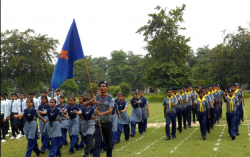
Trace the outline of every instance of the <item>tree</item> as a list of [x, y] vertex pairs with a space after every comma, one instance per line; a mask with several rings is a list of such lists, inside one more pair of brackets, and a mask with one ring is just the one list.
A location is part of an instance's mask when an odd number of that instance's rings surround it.
[[191, 84], [194, 80], [190, 77], [192, 77], [191, 69], [186, 65], [186, 60], [188, 53], [189, 55], [190, 48], [187, 44], [191, 39], [179, 34], [179, 30], [185, 30], [185, 28], [179, 26], [180, 23], [184, 22], [183, 17], [183, 12], [185, 8], [185, 4], [181, 7], [177, 7], [171, 10], [168, 13], [158, 5], [155, 9], [159, 10], [159, 13], [149, 14], [150, 19], [147, 24], [138, 29], [136, 33], [143, 34], [144, 40], [148, 45], [144, 47], [148, 52], [147, 56], [148, 58], [146, 63], [145, 72], [145, 76], [141, 79], [148, 85], [150, 85], [155, 88], [168, 87], [175, 85], [180, 85]]
[[67, 79], [59, 88], [59, 89], [63, 90], [66, 96], [67, 96], [73, 92], [75, 92], [79, 90], [79, 88], [74, 79]]
[[8, 30], [3, 33], [1, 32], [1, 83], [6, 81], [7, 82], [13, 82], [17, 85], [27, 94], [31, 90], [35, 89], [39, 85], [41, 81], [45, 83], [45, 85], [50, 86], [51, 79], [53, 74], [54, 66], [52, 62], [56, 55], [56, 51], [58, 40], [51, 38], [46, 35], [42, 35], [40, 34], [36, 35], [34, 30], [28, 28], [25, 32], [20, 32], [16, 29], [10, 31]]
[[110, 92], [113, 97], [116, 97], [117, 93], [117, 92], [122, 91], [120, 87], [118, 86], [110, 86], [109, 89]]
[[[99, 87], [97, 83], [92, 83], [92, 88], [94, 93], [96, 93], [99, 88]], [[87, 92], [90, 93], [91, 93], [91, 89], [89, 85], [86, 89]]]
[[128, 97], [131, 93], [131, 86], [128, 84], [123, 82], [118, 85], [121, 89], [121, 90], [125, 97]]

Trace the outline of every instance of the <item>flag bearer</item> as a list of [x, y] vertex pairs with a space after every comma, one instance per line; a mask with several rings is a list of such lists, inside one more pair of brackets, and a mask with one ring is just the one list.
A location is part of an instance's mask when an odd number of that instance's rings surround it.
[[167, 97], [165, 97], [163, 101], [164, 111], [164, 118], [166, 118], [166, 127], [165, 127], [167, 138], [164, 140], [169, 140], [171, 139], [170, 132], [170, 121], [171, 119], [172, 127], [172, 132], [171, 134], [173, 139], [177, 138], [176, 137], [176, 113], [175, 106], [176, 106], [178, 101], [177, 100], [177, 99], [172, 96], [172, 89], [168, 88], [166, 92], [167, 92]]
[[133, 138], [136, 133], [136, 123], [138, 123], [138, 129], [140, 134], [142, 135], [143, 131], [142, 124], [141, 125], [142, 121], [142, 111], [140, 105], [140, 100], [141, 99], [137, 98], [137, 93], [133, 92], [132, 95], [133, 98], [130, 101], [131, 105], [133, 109], [130, 117], [131, 127], [131, 135], [129, 135]]
[[198, 95], [200, 95], [196, 98], [198, 99], [193, 103], [196, 105], [198, 113], [198, 117], [200, 125], [200, 129], [203, 140], [207, 139], [206, 138], [207, 125], [207, 121], [206, 119], [207, 117], [210, 118], [209, 110], [208, 109], [209, 105], [207, 100], [203, 97], [204, 95], [204, 94], [203, 90], [199, 90], [201, 91], [198, 91]]
[[127, 141], [129, 140], [130, 128], [129, 123], [130, 121], [127, 111], [128, 104], [127, 103], [124, 99], [125, 99], [123, 94], [121, 92], [119, 96], [119, 101], [117, 101], [118, 108], [120, 117], [118, 120], [118, 125], [117, 136], [116, 140], [118, 144], [120, 142], [121, 132], [122, 134], [122, 129], [124, 129], [125, 140]]
[[147, 124], [147, 120], [149, 116], [149, 107], [148, 100], [144, 97], [144, 93], [142, 90], [140, 93], [140, 103], [141, 101], [140, 105], [142, 112], [142, 126], [143, 132], [146, 132]]
[[238, 103], [238, 100], [234, 93], [234, 90], [233, 89], [229, 89], [228, 91], [228, 95], [226, 96], [224, 95], [223, 97], [226, 103], [226, 112], [228, 127], [228, 131], [231, 138], [233, 140], [235, 139], [236, 131], [236, 127], [237, 123], [236, 125], [237, 116], [236, 111], [237, 113], [237, 107], [236, 107]]

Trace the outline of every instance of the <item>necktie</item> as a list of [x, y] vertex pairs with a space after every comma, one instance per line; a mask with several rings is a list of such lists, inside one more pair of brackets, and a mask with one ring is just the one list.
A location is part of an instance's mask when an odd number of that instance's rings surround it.
[[203, 106], [202, 102], [206, 100], [203, 96], [202, 100], [198, 97], [197, 99], [200, 103], [200, 112], [203, 112]]
[[230, 113], [232, 113], [233, 109], [233, 98], [236, 96], [229, 97], [228, 95], [228, 97], [230, 100]]
[[170, 99], [168, 96], [169, 102], [169, 109], [171, 113], [171, 100], [173, 97], [174, 96], [170, 97]]
[[185, 93], [181, 94], [181, 102], [183, 105], [183, 101], [182, 97], [184, 94]]
[[21, 101], [21, 113], [22, 111], [22, 99]]

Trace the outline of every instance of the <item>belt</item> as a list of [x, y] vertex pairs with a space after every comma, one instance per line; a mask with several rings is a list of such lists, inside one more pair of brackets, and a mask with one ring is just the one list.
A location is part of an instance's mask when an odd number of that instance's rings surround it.
[[18, 112], [11, 112], [11, 114], [18, 114]]
[[206, 111], [199, 111], [197, 112], [203, 113]]
[[177, 112], [165, 112], [169, 114], [169, 113], [172, 114]]
[[111, 121], [109, 121], [100, 121], [100, 123], [107, 123]]
[[39, 114], [43, 117], [48, 116], [45, 114]]
[[53, 120], [52, 122], [59, 121], [57, 120]]

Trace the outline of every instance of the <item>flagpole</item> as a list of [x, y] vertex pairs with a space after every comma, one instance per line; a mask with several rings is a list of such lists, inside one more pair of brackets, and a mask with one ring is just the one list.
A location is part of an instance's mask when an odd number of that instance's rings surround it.
[[[83, 58], [83, 59], [85, 63], [87, 73], [90, 87], [92, 93], [92, 97], [94, 98], [94, 94], [91, 82], [88, 70], [87, 63], [85, 58]], [[100, 122], [99, 116], [97, 116], [99, 126], [101, 134], [102, 136], [102, 130]], [[96, 111], [97, 109], [96, 103], [95, 102], [94, 104]]]

